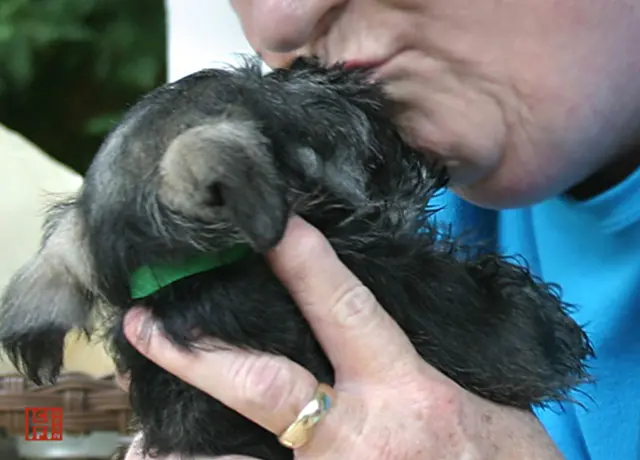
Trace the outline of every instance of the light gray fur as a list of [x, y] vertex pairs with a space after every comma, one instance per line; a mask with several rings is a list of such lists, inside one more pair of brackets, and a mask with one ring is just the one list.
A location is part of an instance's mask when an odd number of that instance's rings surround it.
[[208, 122], [204, 121], [202, 125], [194, 127], [177, 136], [170, 144], [160, 164], [160, 184], [158, 194], [161, 200], [169, 207], [189, 217], [197, 217], [209, 222], [220, 220], [220, 208], [213, 207], [207, 202], [211, 194], [209, 188], [215, 181], [232, 187], [239, 186], [251, 186], [243, 181], [250, 177], [246, 175], [251, 168], [263, 174], [276, 176], [277, 172], [269, 148], [269, 141], [259, 130], [254, 122], [224, 117]]
[[66, 329], [77, 328], [85, 328], [89, 319], [90, 306], [96, 291], [93, 263], [87, 247], [87, 239], [83, 223], [78, 211], [71, 206], [54, 215], [49, 232], [45, 235], [40, 249], [11, 279], [4, 293], [0, 306], [2, 320], [0, 324], [4, 336], [11, 332], [11, 328], [19, 328], [19, 332], [49, 328], [54, 324]]

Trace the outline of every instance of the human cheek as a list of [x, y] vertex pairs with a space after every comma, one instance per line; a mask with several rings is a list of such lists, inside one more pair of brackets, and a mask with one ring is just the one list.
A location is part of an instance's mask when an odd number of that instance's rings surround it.
[[502, 85], [495, 77], [462, 74], [446, 61], [414, 53], [406, 53], [407, 55], [393, 63], [394, 68], [387, 72], [387, 92], [400, 108], [397, 121], [406, 140], [415, 147], [434, 155], [448, 167], [453, 184], [469, 184], [480, 180], [499, 164], [501, 160], [508, 128], [508, 120], [519, 118], [505, 113], [506, 107], [512, 107], [509, 112], [517, 110], [517, 102], [506, 85]]

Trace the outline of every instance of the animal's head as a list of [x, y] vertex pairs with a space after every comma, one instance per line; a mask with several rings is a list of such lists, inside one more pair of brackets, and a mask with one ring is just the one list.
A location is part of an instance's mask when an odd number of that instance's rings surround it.
[[283, 235], [288, 216], [312, 197], [332, 200], [333, 211], [344, 218], [384, 204], [390, 195], [405, 197], [394, 216], [401, 218], [400, 213], [418, 214], [434, 184], [427, 176], [427, 161], [404, 144], [390, 120], [392, 108], [380, 87], [368, 81], [364, 72], [320, 68], [315, 62], [298, 62], [293, 68], [263, 76], [254, 62], [235, 70], [205, 70], [152, 92], [133, 107], [104, 142], [86, 175], [84, 184], [76, 199], [55, 208], [50, 217], [40, 250], [9, 283], [0, 306], [0, 344], [35, 382], [55, 377], [61, 367], [65, 334], [72, 328], [88, 329], [97, 303], [126, 308], [136, 300], [134, 282], [158, 282], [159, 267], [169, 266], [168, 282], [200, 268], [207, 269], [231, 253], [220, 254], [232, 245], [261, 253], [273, 247]]

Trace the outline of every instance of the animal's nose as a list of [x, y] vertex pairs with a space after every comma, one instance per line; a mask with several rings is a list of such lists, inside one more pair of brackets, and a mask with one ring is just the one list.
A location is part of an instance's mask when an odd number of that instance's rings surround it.
[[[312, 46], [313, 42], [329, 28], [328, 19], [349, 0], [231, 0], [231, 4], [239, 17], [246, 36], [252, 46], [266, 58], [271, 58], [278, 63], [291, 61], [291, 53], [304, 54], [301, 50], [308, 49]], [[276, 59], [274, 55], [283, 55]]]

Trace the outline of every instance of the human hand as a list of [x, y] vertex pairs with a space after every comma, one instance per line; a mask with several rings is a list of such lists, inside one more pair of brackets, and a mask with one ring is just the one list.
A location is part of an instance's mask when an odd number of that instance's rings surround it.
[[[296, 451], [297, 459], [479, 459], [558, 459], [562, 457], [532, 414], [494, 404], [465, 391], [421, 359], [404, 333], [357, 278], [341, 263], [324, 237], [316, 230], [298, 218], [293, 218], [281, 243], [267, 256], [274, 272], [288, 289], [312, 328], [335, 370], [335, 402], [324, 419], [315, 426], [312, 439]], [[284, 357], [233, 349], [183, 351], [173, 346], [157, 328], [148, 329], [150, 318], [144, 309], [134, 309], [126, 316], [125, 329], [126, 336], [140, 352], [159, 365], [277, 435], [283, 432], [312, 398], [318, 383], [308, 371]]]
[[[141, 435], [137, 435], [133, 440], [125, 456], [122, 460], [152, 460], [147, 456], [143, 455], [140, 448], [141, 439]], [[176, 454], [175, 455], [163, 456], [154, 457], [153, 460], [182, 460], [180, 455]], [[245, 457], [237, 456], [232, 456], [221, 459], [214, 459], [217, 460], [252, 460]], [[199, 457], [194, 460], [215, 460], [209, 458]], [[129, 385], [122, 381], [118, 383], [125, 383], [124, 390]]]

